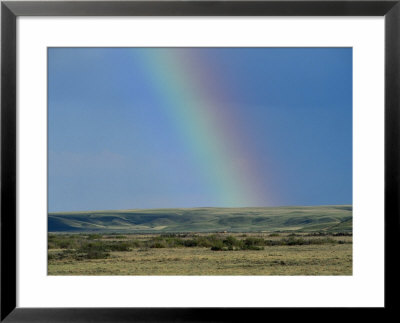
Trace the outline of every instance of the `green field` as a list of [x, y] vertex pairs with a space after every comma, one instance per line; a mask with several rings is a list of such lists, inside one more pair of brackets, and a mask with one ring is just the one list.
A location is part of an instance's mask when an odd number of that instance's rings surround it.
[[50, 213], [48, 217], [48, 232], [97, 232], [110, 233], [114, 232], [135, 233], [197, 232], [248, 232], [295, 231], [314, 232], [318, 231], [331, 232], [352, 232], [352, 205], [336, 205], [335, 206], [287, 207], [239, 208], [192, 208], [129, 210], [101, 211], [58, 213]]
[[256, 208], [206, 208], [184, 209], [128, 210], [61, 213], [49, 213], [48, 262], [48, 275], [55, 275], [352, 275], [352, 206], [336, 206]]

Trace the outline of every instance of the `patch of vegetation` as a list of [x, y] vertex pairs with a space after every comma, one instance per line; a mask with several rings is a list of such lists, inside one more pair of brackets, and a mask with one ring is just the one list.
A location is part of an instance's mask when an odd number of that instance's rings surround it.
[[79, 235], [62, 235], [50, 234], [48, 237], [48, 249], [74, 249], [78, 247], [79, 247], [79, 243], [80, 239]]
[[217, 242], [216, 240], [212, 246], [211, 245], [211, 250], [216, 251], [221, 251], [226, 250], [228, 249], [224, 247], [224, 244], [222, 240], [217, 240]]
[[326, 236], [330, 234], [326, 232], [311, 232], [313, 233], [308, 233], [304, 236], [310, 237], [321, 236]]
[[334, 236], [350, 236], [350, 237], [352, 236], [352, 232], [338, 232], [336, 233], [331, 234]]
[[49, 253], [48, 254], [48, 260], [61, 260], [71, 258], [75, 258], [75, 254], [74, 250], [62, 250], [61, 252]]
[[75, 258], [78, 260], [89, 259], [103, 259], [107, 258], [111, 255], [110, 254], [106, 247], [100, 244], [91, 244], [89, 243], [76, 250]]
[[89, 234], [87, 238], [89, 240], [95, 240], [102, 239], [103, 236], [100, 234]]
[[178, 248], [208, 248], [214, 251], [262, 250], [266, 247], [279, 246], [296, 246], [307, 245], [340, 244], [351, 243], [351, 240], [342, 239], [340, 240], [333, 238], [339, 236], [348, 237], [349, 233], [337, 233], [329, 235], [324, 233], [306, 234], [289, 233], [283, 234], [271, 234], [267, 236], [274, 238], [281, 237], [278, 239], [266, 239], [262, 236], [249, 236], [241, 234], [234, 235], [218, 234], [205, 234], [201, 235], [197, 234], [172, 234], [150, 235], [140, 237], [121, 235], [78, 234], [74, 235], [63, 235], [49, 234], [48, 243], [48, 249], [62, 249], [63, 251], [49, 253], [49, 259], [54, 260], [70, 258], [83, 259], [99, 259], [108, 258], [111, 252], [128, 252], [134, 249], [149, 250], [147, 249]]

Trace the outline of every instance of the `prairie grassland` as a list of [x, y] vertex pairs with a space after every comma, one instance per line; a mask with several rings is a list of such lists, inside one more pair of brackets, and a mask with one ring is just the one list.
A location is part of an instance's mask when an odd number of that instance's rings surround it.
[[120, 235], [50, 234], [48, 248], [48, 275], [54, 275], [352, 275], [352, 234], [314, 233], [241, 233], [193, 234], [128, 234]]
[[241, 232], [286, 231], [293, 231], [314, 232], [318, 231], [331, 232], [352, 232], [352, 205], [329, 205], [327, 206], [302, 206], [280, 207], [222, 208], [211, 207], [130, 210], [71, 212], [48, 213], [48, 224], [49, 232], [70, 233], [99, 232], [152, 233], [159, 234], [175, 232], [213, 232], [218, 231]]

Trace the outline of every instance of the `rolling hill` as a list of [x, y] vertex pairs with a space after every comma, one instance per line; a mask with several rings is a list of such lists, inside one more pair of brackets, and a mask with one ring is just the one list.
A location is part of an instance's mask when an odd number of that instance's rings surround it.
[[48, 213], [48, 232], [72, 233], [79, 232], [100, 232], [109, 233], [114, 232], [137, 233], [199, 232], [219, 232], [223, 231], [234, 232], [288, 231], [321, 232], [352, 232], [352, 205], [334, 205], [332, 206], [309, 206], [275, 207], [229, 208], [216, 208], [212, 207], [196, 208], [152, 209], [104, 211], [74, 212], [66, 212]]

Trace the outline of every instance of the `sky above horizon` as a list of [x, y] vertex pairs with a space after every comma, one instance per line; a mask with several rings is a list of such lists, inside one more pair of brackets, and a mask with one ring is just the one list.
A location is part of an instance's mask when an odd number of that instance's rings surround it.
[[265, 206], [352, 204], [352, 48], [48, 48], [48, 212], [67, 211], [190, 207], [240, 207]]

